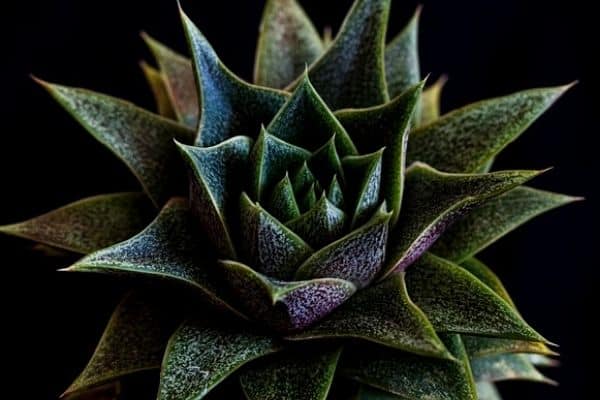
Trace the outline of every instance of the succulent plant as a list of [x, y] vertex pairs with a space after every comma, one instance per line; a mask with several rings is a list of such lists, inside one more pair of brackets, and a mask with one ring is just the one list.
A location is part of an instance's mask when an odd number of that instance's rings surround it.
[[190, 60], [144, 34], [159, 67], [141, 64], [156, 99], [158, 113], [149, 112], [130, 103], [90, 91], [38, 81], [86, 130], [125, 163], [141, 184], [142, 192], [108, 194], [87, 198], [21, 223], [2, 226], [0, 231], [84, 256], [65, 270], [106, 274], [142, 280], [118, 305], [88, 365], [63, 395], [68, 398], [117, 398], [119, 381], [138, 371], [160, 369], [159, 400], [176, 400], [209, 398], [286, 399], [498, 399], [495, 382], [510, 379], [550, 382], [535, 367], [552, 363], [550, 343], [525, 322], [497, 276], [476, 257], [481, 250], [531, 218], [577, 199], [522, 185], [544, 171], [518, 170], [489, 172], [495, 157], [533, 123], [569, 86], [534, 89], [475, 103], [440, 116], [441, 79], [424, 90], [417, 53], [418, 12], [390, 43], [385, 42], [391, 0], [356, 0], [334, 40], [323, 39], [295, 0], [267, 0], [260, 31], [253, 84], [241, 80], [221, 62], [205, 37], [182, 11], [182, 19], [191, 54]]

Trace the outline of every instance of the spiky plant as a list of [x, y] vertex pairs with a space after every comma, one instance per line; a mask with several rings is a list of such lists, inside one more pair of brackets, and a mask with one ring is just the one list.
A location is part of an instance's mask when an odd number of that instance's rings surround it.
[[[497, 276], [475, 256], [486, 246], [538, 214], [576, 199], [523, 186], [542, 171], [517, 170], [489, 172], [495, 156], [514, 140], [566, 90], [567, 86], [529, 90], [472, 104], [439, 117], [442, 80], [423, 91], [417, 55], [418, 12], [396, 38], [385, 45], [390, 0], [356, 0], [334, 41], [324, 41], [295, 0], [267, 0], [256, 55], [255, 84], [246, 83], [224, 66], [203, 35], [185, 14], [181, 15], [191, 54], [191, 61], [144, 35], [159, 67], [142, 66], [155, 96], [159, 115], [114, 98], [86, 90], [40, 82], [95, 138], [121, 159], [140, 182], [143, 192], [110, 194], [84, 199], [26, 222], [1, 227], [0, 231], [86, 255], [66, 270], [137, 277], [149, 283], [127, 295], [115, 311], [90, 362], [64, 395], [68, 398], [116, 398], [118, 382], [134, 372], [160, 368], [159, 400], [245, 397], [250, 400], [283, 399], [498, 399], [494, 382], [512, 378], [548, 382], [534, 365], [551, 363], [549, 343], [523, 320]], [[180, 288], [185, 294], [160, 290], [161, 286]], [[189, 179], [188, 199], [179, 196], [186, 192], [186, 168]], [[232, 392], [213, 394], [218, 385]]]

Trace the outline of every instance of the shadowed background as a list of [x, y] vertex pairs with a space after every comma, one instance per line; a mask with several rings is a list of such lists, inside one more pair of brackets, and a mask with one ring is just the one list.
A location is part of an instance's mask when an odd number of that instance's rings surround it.
[[[444, 111], [469, 102], [529, 87], [564, 84], [579, 78], [580, 83], [499, 158], [495, 168], [556, 168], [532, 183], [535, 187], [588, 197], [587, 201], [545, 215], [493, 246], [481, 257], [500, 275], [527, 320], [549, 339], [560, 344], [562, 368], [547, 373], [562, 384], [558, 389], [522, 382], [500, 385], [507, 399], [582, 399], [593, 384], [590, 347], [594, 345], [592, 324], [597, 313], [591, 291], [598, 286], [597, 260], [591, 256], [598, 242], [593, 227], [598, 220], [596, 149], [593, 143], [597, 128], [592, 121], [597, 104], [591, 66], [587, 61], [590, 41], [598, 33], [591, 21], [593, 13], [577, 1], [459, 1], [425, 0], [422, 19], [420, 48], [423, 74], [432, 73], [432, 80], [444, 72], [449, 75], [443, 102]], [[29, 72], [50, 81], [88, 88], [121, 97], [150, 108], [154, 103], [137, 63], [141, 59], [151, 59], [138, 34], [142, 29], [181, 52], [186, 51], [175, 0], [121, 1], [34, 0], [2, 6], [2, 87], [0, 163], [0, 224], [22, 220], [88, 195], [136, 189], [137, 184], [123, 164], [97, 143], [28, 78]], [[9, 335], [3, 346], [9, 357], [4, 363], [14, 376], [4, 386], [16, 387], [24, 398], [54, 400], [84, 365], [126, 285], [103, 277], [56, 273], [59, 262], [31, 253], [23, 241], [0, 237], [0, 250], [3, 272], [3, 332]], [[205, 1], [182, 0], [182, 4], [211, 42], [225, 63], [243, 78], [250, 79], [258, 24], [263, 0]], [[330, 25], [337, 29], [352, 0], [303, 0], [303, 4], [319, 28]], [[394, 0], [389, 35], [397, 33], [411, 15], [418, 2]]]

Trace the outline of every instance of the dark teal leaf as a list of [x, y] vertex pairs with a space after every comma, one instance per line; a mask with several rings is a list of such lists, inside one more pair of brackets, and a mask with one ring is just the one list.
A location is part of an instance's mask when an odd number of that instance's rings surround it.
[[187, 321], [179, 327], [170, 340], [164, 357], [158, 396], [158, 400], [180, 400], [184, 399], [197, 400], [204, 398], [207, 393], [246, 363], [280, 350], [280, 346], [275, 339], [271, 336], [256, 332], [247, 326], [229, 326], [219, 325], [212, 321], [195, 319]]
[[283, 179], [276, 184], [272, 192], [269, 202], [268, 201], [270, 211], [279, 221], [286, 222], [300, 216], [300, 210], [297, 202], [292, 184], [288, 173], [286, 173]]
[[350, 189], [345, 193], [351, 193], [354, 197], [348, 201], [351, 202], [352, 219], [351, 226], [353, 228], [365, 222], [370, 217], [381, 202], [380, 197], [381, 192], [382, 164], [384, 150], [383, 148], [378, 151], [370, 154], [355, 156], [348, 156], [343, 159], [343, 163], [348, 182]]
[[420, 81], [420, 71], [418, 49], [418, 31], [421, 7], [419, 7], [405, 28], [386, 46], [385, 53], [385, 65], [386, 79], [388, 90], [390, 97], [395, 97]]
[[571, 86], [561, 86], [552, 88], [536, 89], [520, 92], [507, 96], [475, 103], [449, 113], [431, 123], [412, 132], [408, 148], [408, 162], [422, 161], [435, 168], [447, 172], [470, 173], [478, 171], [525, 130], [562, 94]]
[[470, 258], [463, 261], [460, 265], [476, 277], [485, 284], [514, 308], [516, 308], [514, 303], [508, 292], [497, 275], [488, 267], [480, 261], [474, 258]]
[[449, 225], [474, 207], [491, 198], [522, 184], [540, 174], [540, 171], [504, 171], [485, 174], [451, 174], [440, 172], [422, 163], [415, 163], [407, 171], [405, 183], [406, 187], [401, 214], [396, 229], [390, 234], [390, 244], [386, 276], [394, 272], [405, 270], [410, 265], [440, 237]]
[[341, 279], [326, 278], [292, 282], [285, 282], [271, 279], [238, 262], [230, 261], [221, 261], [227, 282], [245, 306], [247, 311], [256, 318], [263, 321], [272, 328], [281, 332], [290, 332], [304, 329], [324, 317], [353, 295], [357, 288], [352, 283]]
[[267, 0], [263, 14], [260, 29], [260, 34], [257, 47], [254, 74], [254, 81], [259, 85], [281, 89], [289, 84], [302, 74], [305, 68], [319, 57], [324, 51], [324, 45], [318, 33], [310, 20], [296, 0]]
[[147, 197], [140, 193], [118, 193], [89, 197], [67, 205], [26, 221], [9, 225], [0, 226], [0, 232], [43, 243], [55, 247], [85, 254], [95, 251], [126, 239], [143, 229], [151, 219], [155, 212]]
[[360, 291], [326, 318], [312, 327], [287, 338], [294, 340], [345, 338], [355, 338], [369, 341], [419, 355], [443, 358], [449, 358], [448, 352], [435, 332], [433, 327], [423, 312], [414, 305], [408, 296], [403, 276], [396, 275], [376, 285]]
[[355, 284], [358, 288], [362, 288], [369, 284], [379, 272], [385, 258], [385, 250], [388, 234], [388, 225], [391, 215], [383, 204], [371, 219], [364, 225], [316, 252], [307, 259], [299, 268], [296, 274], [296, 280], [333, 277], [350, 281]]
[[154, 68], [145, 62], [140, 62], [140, 66], [149, 85], [154, 97], [157, 111], [160, 115], [170, 119], [175, 119], [176, 116], [171, 103], [164, 78], [160, 71]]
[[292, 182], [295, 193], [300, 193], [305, 192], [316, 182], [316, 178], [308, 166], [307, 162], [304, 162], [298, 169], [297, 167], [292, 177]]
[[384, 103], [389, 100], [385, 78], [385, 65], [384, 56], [386, 31], [391, 0], [356, 0], [340, 29], [339, 33], [328, 49], [309, 69], [309, 75], [312, 82], [327, 104], [334, 110], [345, 108], [368, 107]]
[[284, 92], [252, 85], [245, 82], [236, 76], [224, 66], [204, 36], [188, 17], [181, 11], [182, 21], [192, 56], [200, 98], [201, 109], [198, 135], [196, 139], [196, 144], [202, 146], [210, 146], [215, 145], [230, 137], [242, 134], [247, 135], [252, 135], [260, 129], [261, 125], [268, 123], [275, 115], [290, 95]]
[[198, 218], [201, 228], [221, 257], [236, 258], [236, 253], [229, 228], [229, 222], [232, 210], [236, 210], [241, 189], [240, 177], [247, 173], [247, 163], [252, 145], [252, 139], [244, 136], [237, 136], [210, 147], [200, 147], [179, 145], [180, 151], [190, 171], [190, 204], [192, 213]]
[[509, 304], [474, 276], [456, 264], [427, 253], [406, 272], [406, 281], [409, 295], [416, 305], [423, 310], [437, 331], [489, 336], [501, 338], [534, 341], [546, 341], [543, 337], [533, 330]]
[[317, 201], [317, 182], [314, 182], [304, 193], [300, 195], [299, 201], [299, 205], [302, 212], [306, 212], [311, 209], [316, 205]]
[[447, 80], [447, 76], [442, 75], [436, 82], [424, 90], [421, 97], [421, 111], [420, 120], [418, 124], [420, 126], [426, 125], [438, 119], [441, 113], [441, 99], [442, 91]]
[[310, 246], [306, 243], [296, 234], [255, 203], [244, 193], [241, 197], [240, 205], [241, 209], [240, 213], [242, 244], [245, 256], [256, 270], [278, 279], [290, 279], [298, 267], [313, 251]]
[[340, 209], [330, 202], [323, 193], [320, 199], [310, 210], [298, 217], [286, 223], [286, 226], [301, 237], [314, 248], [318, 249], [340, 237], [344, 229], [346, 221], [346, 214]]
[[142, 37], [152, 52], [159, 67], [172, 107], [176, 114], [178, 120], [193, 129], [197, 127], [200, 109], [196, 87], [194, 73], [191, 61], [151, 37], [145, 33], [142, 33]]
[[186, 143], [193, 141], [194, 132], [185, 127], [165, 118], [139, 108], [131, 103], [105, 95], [82, 89], [57, 85], [39, 81], [60, 104], [96, 139], [123, 161], [140, 182], [145, 191], [157, 207], [161, 206], [172, 194], [180, 174], [179, 161], [173, 139]]
[[290, 350], [267, 357], [252, 364], [240, 374], [240, 381], [245, 395], [248, 400], [265, 400], [269, 399], [276, 400], [286, 399], [303, 400], [326, 400], [333, 380], [341, 350], [335, 346], [307, 346]]
[[329, 180], [334, 176], [339, 176], [344, 181], [344, 175], [341, 161], [336, 148], [335, 134], [331, 139], [313, 153], [310, 158], [309, 161], [310, 168], [317, 173], [317, 177], [321, 182], [325, 182]]
[[487, 356], [511, 353], [522, 353], [546, 355], [556, 355], [558, 354], [551, 350], [542, 342], [508, 339], [491, 338], [487, 337], [477, 336], [462, 335], [462, 339], [465, 345], [467, 352], [471, 358], [475, 358]]
[[503, 236], [535, 217], [552, 209], [580, 200], [579, 198], [548, 192], [527, 187], [518, 187], [502, 195], [487, 201], [450, 227], [432, 248], [432, 252], [443, 257], [459, 263], [482, 250]]
[[471, 360], [471, 365], [475, 379], [478, 381], [486, 381], [493, 382], [518, 379], [551, 384], [556, 384], [556, 383], [542, 375], [529, 360], [527, 356], [523, 354], [501, 354], [497, 355], [476, 358]]
[[330, 184], [327, 190], [327, 197], [330, 201], [334, 205], [339, 208], [343, 208], [345, 203], [344, 201], [344, 197], [342, 188], [338, 180], [337, 175], [335, 175], [332, 179]]
[[478, 400], [502, 400], [502, 399], [494, 383], [483, 381], [479, 381], [481, 382], [476, 382], [476, 386], [477, 390]]

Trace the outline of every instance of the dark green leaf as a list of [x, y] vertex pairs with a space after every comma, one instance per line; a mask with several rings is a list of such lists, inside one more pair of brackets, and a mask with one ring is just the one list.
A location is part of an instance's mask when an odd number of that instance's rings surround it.
[[74, 393], [68, 394], [63, 394], [60, 398], [63, 400], [118, 400], [121, 393], [121, 386], [119, 381], [115, 381], [107, 384], [92, 388], [83, 392]]
[[57, 85], [39, 81], [60, 104], [96, 139], [104, 145], [123, 161], [137, 178], [148, 195], [157, 206], [161, 206], [172, 193], [179, 174], [179, 161], [173, 139], [186, 143], [193, 141], [194, 132], [185, 127], [167, 119], [137, 107], [131, 103], [105, 95], [82, 89]]
[[335, 135], [320, 148], [313, 152], [309, 160], [310, 169], [317, 173], [317, 177], [321, 182], [325, 182], [329, 180], [334, 176], [340, 176], [343, 182], [344, 175], [341, 161], [336, 148], [336, 141]]
[[371, 387], [367, 385], [361, 385], [361, 386], [357, 394], [352, 400], [402, 400], [402, 398], [394, 394], [390, 393]]
[[296, 0], [267, 0], [265, 7], [260, 28], [260, 34], [257, 47], [254, 74], [254, 81], [259, 85], [281, 89], [289, 84], [302, 74], [305, 68], [319, 57], [324, 52], [324, 45], [318, 33], [310, 20]]
[[447, 80], [447, 76], [442, 75], [436, 82], [424, 90], [421, 97], [421, 111], [420, 120], [418, 124], [420, 126], [426, 125], [438, 119], [441, 113], [441, 99], [442, 91]]
[[269, 202], [269, 209], [271, 212], [279, 221], [286, 222], [300, 216], [300, 210], [297, 202], [292, 184], [288, 173], [286, 173], [283, 179], [276, 184], [272, 192]]
[[292, 176], [292, 182], [295, 193], [301, 193], [307, 191], [317, 180], [308, 166], [307, 162], [304, 162], [295, 172]]
[[327, 318], [308, 329], [287, 338], [291, 340], [324, 339], [329, 338], [358, 338], [412, 353], [427, 356], [445, 358], [449, 357], [447, 350], [436, 334], [433, 327], [421, 310], [416, 307], [409, 298], [406, 289], [403, 276], [396, 274], [383, 282], [359, 292], [337, 309]]
[[290, 229], [304, 239], [314, 248], [320, 248], [329, 243], [340, 236], [344, 229], [346, 221], [346, 214], [340, 209], [330, 202], [323, 193], [320, 199], [310, 210], [298, 217], [290, 221], [286, 224]]
[[229, 228], [229, 222], [232, 210], [237, 210], [238, 199], [241, 192], [240, 177], [247, 173], [247, 163], [252, 145], [252, 139], [244, 136], [237, 136], [210, 147], [200, 147], [179, 145], [180, 151], [190, 171], [190, 203], [192, 213], [197, 216], [203, 231], [221, 257], [236, 258], [236, 253]]
[[470, 258], [463, 261], [460, 265], [476, 277], [490, 288], [510, 305], [516, 309], [515, 305], [508, 292], [496, 274], [484, 264], [480, 261], [474, 258]]
[[185, 321], [170, 339], [164, 359], [159, 390], [158, 400], [199, 400], [205, 397], [207, 393], [246, 363], [279, 350], [280, 346], [273, 337], [258, 333], [246, 326], [241, 327], [223, 326], [207, 321], [202, 321], [198, 319]]
[[380, 203], [382, 168], [382, 162], [384, 151], [383, 148], [378, 151], [370, 154], [355, 156], [348, 156], [343, 159], [343, 165], [350, 189], [347, 193], [352, 193], [353, 198], [348, 200], [352, 202], [352, 218], [351, 227], [353, 228], [365, 222], [373, 213]]
[[482, 250], [500, 238], [538, 215], [550, 210], [580, 199], [526, 187], [518, 187], [502, 195], [487, 201], [450, 227], [432, 248], [432, 252], [441, 256], [459, 263]]
[[170, 119], [175, 119], [176, 116], [172, 106], [164, 79], [160, 71], [152, 67], [145, 62], [140, 62], [140, 66], [149, 85], [154, 97], [157, 111], [160, 115]]
[[502, 400], [500, 395], [494, 383], [485, 381], [476, 382], [478, 400]]
[[385, 50], [385, 65], [386, 79], [388, 90], [390, 97], [395, 97], [420, 81], [420, 71], [418, 49], [418, 30], [421, 8], [419, 7], [407, 25], [387, 46]]
[[410, 265], [435, 242], [450, 224], [474, 207], [486, 200], [509, 190], [540, 174], [540, 171], [504, 171], [487, 174], [451, 174], [440, 172], [424, 164], [415, 163], [407, 171], [405, 184], [406, 190], [403, 200], [403, 211], [398, 222], [397, 228], [390, 236], [390, 244], [386, 276], [394, 272], [405, 270]]
[[427, 253], [406, 272], [406, 279], [408, 292], [415, 304], [423, 310], [438, 332], [449, 332], [489, 336], [501, 338], [547, 342], [544, 338], [532, 329], [510, 305], [474, 276], [456, 264]]
[[449, 113], [431, 123], [412, 132], [408, 148], [408, 162], [422, 161], [437, 169], [448, 172], [463, 172], [470, 173], [478, 171], [525, 130], [562, 94], [571, 86], [561, 86], [552, 88], [536, 89], [520, 92], [507, 96], [475, 103]]
[[181, 11], [182, 22], [185, 30], [192, 56], [200, 98], [201, 107], [198, 137], [196, 139], [196, 145], [207, 146], [215, 145], [228, 138], [239, 134], [252, 135], [260, 129], [261, 125], [268, 123], [282, 106], [290, 95], [284, 92], [252, 85], [245, 82], [236, 76], [223, 65], [206, 39], [189, 18]]
[[542, 342], [507, 339], [491, 338], [487, 337], [462, 335], [462, 339], [465, 345], [467, 352], [471, 358], [510, 353], [522, 353], [546, 355], [556, 355], [558, 354], [551, 350]]
[[343, 208], [345, 203], [342, 189], [336, 174], [332, 179], [327, 192], [327, 197], [330, 201], [334, 205], [339, 208]]
[[326, 400], [333, 380], [341, 349], [334, 346], [312, 346], [290, 350], [262, 359], [246, 368], [240, 375], [240, 381], [245, 395], [248, 400]]
[[527, 356], [523, 354], [501, 354], [497, 355], [476, 358], [471, 360], [471, 365], [475, 379], [478, 381], [489, 381], [493, 382], [517, 379], [553, 384], [555, 383], [541, 374], [529, 360]]
[[359, 288], [363, 288], [371, 282], [381, 269], [385, 256], [385, 250], [388, 234], [388, 225], [391, 215], [383, 204], [369, 222], [345, 236], [321, 249], [308, 258], [299, 268], [296, 274], [296, 279], [307, 279], [333, 277], [347, 280], [352, 282]]
[[302, 212], [306, 212], [311, 209], [316, 205], [317, 201], [317, 182], [313, 182], [305, 193], [300, 196], [299, 201], [299, 205]]
[[24, 238], [71, 251], [85, 254], [95, 251], [126, 239], [143, 229], [151, 219], [155, 211], [145, 195], [141, 193], [118, 193], [90, 197], [80, 200], [24, 222], [8, 225], [0, 226], [0, 232]]

